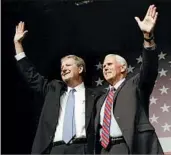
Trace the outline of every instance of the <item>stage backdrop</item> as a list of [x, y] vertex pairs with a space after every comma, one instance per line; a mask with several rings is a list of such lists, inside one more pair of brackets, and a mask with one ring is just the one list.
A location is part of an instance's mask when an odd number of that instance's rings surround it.
[[[16, 66], [15, 54], [13, 42], [13, 38], [16, 24], [21, 20], [25, 22], [28, 33], [23, 43], [26, 54], [41, 74], [50, 80], [55, 78], [60, 79], [60, 58], [68, 54], [75, 54], [84, 58], [87, 66], [86, 85], [98, 88], [96, 89], [106, 88], [107, 86], [102, 76], [102, 67], [103, 59], [106, 54], [113, 53], [121, 55], [128, 61], [129, 67], [129, 78], [137, 73], [142, 62], [141, 51], [143, 44], [143, 37], [133, 16], [143, 17], [152, 1], [146, 0], [141, 1], [133, 0], [121, 0], [99, 1], [95, 0], [88, 3], [77, 3], [83, 0], [63, 0], [59, 1], [47, 0], [42, 1], [30, 0], [20, 1], [4, 0], [2, 3], [2, 90], [2, 153], [25, 153], [30, 153], [31, 147], [35, 133], [41, 109], [41, 105], [43, 101], [33, 94], [24, 81]], [[171, 3], [158, 0], [155, 4], [158, 6], [159, 16], [155, 31], [155, 38], [159, 51], [158, 55], [159, 61], [159, 72], [156, 84], [150, 98], [150, 105], [149, 118], [152, 124], [155, 128], [165, 153], [171, 152], [171, 61], [171, 19]]]

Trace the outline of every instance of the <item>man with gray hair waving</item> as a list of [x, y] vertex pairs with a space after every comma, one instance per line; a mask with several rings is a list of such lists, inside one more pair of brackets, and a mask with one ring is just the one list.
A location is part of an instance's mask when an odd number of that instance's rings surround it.
[[154, 86], [157, 77], [158, 71], [158, 58], [157, 49], [156, 45], [154, 41], [153, 31], [155, 26], [158, 14], [154, 5], [149, 6], [149, 7], [145, 17], [142, 22], [137, 16], [135, 18], [143, 34], [144, 39], [143, 52], [142, 51], [143, 58], [143, 62], [139, 73], [130, 79], [127, 79], [127, 63], [125, 59], [118, 55], [112, 54], [107, 55], [104, 60], [103, 65], [103, 75], [105, 79], [109, 84], [109, 90], [102, 95], [98, 101], [96, 107], [97, 112], [95, 121], [96, 143], [96, 153], [107, 154], [163, 154], [163, 152], [153, 126], [150, 124], [148, 116], [149, 104], [149, 98]]

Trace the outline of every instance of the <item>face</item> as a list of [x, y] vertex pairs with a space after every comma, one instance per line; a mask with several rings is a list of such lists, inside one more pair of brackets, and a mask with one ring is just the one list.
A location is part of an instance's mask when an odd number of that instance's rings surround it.
[[63, 81], [67, 83], [68, 82], [72, 82], [74, 80], [78, 80], [76, 79], [80, 78], [80, 74], [82, 71], [82, 67], [78, 67], [75, 60], [72, 58], [64, 58], [66, 59], [62, 60], [61, 69], [61, 76]]
[[103, 63], [103, 75], [106, 80], [107, 81], [112, 84], [113, 82], [119, 79], [122, 73], [121, 72], [121, 64], [119, 64], [116, 60], [114, 56], [106, 56]]

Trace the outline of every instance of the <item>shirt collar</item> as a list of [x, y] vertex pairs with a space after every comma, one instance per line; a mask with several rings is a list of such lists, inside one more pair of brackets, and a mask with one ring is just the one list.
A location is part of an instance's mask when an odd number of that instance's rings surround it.
[[115, 84], [114, 86], [110, 85], [109, 86], [110, 90], [112, 90], [110, 89], [114, 87], [115, 90], [117, 90], [121, 84], [125, 81], [125, 78], [122, 79]]
[[82, 83], [73, 88], [69, 87], [68, 86], [67, 91], [68, 93], [71, 89], [75, 89], [77, 91], [83, 90], [85, 87], [84, 83], [82, 81]]

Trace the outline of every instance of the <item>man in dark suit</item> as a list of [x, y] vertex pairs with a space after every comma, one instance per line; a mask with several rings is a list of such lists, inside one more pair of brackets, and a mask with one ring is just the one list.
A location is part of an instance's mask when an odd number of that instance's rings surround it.
[[97, 110], [95, 121], [96, 145], [96, 153], [107, 154], [163, 154], [161, 146], [155, 132], [154, 127], [150, 124], [148, 116], [149, 104], [149, 98], [154, 86], [157, 77], [158, 71], [158, 58], [157, 49], [154, 41], [153, 30], [155, 26], [158, 14], [154, 5], [151, 5], [148, 9], [147, 14], [142, 22], [137, 16], [135, 18], [140, 28], [143, 33], [144, 38], [143, 53], [142, 51], [143, 58], [143, 62], [139, 73], [130, 79], [126, 79], [127, 73], [127, 64], [126, 60], [122, 57], [118, 55], [110, 54], [105, 57], [103, 65], [103, 75], [106, 80], [110, 85], [109, 90], [102, 95], [98, 101], [96, 106]]
[[61, 59], [61, 76], [63, 81], [55, 80], [50, 81], [50, 82], [38, 73], [35, 68], [25, 55], [22, 45], [22, 41], [27, 31], [24, 31], [24, 22], [20, 22], [16, 27], [16, 32], [14, 38], [14, 44], [15, 46], [17, 63], [21, 72], [24, 76], [30, 87], [34, 92], [40, 95], [44, 98], [44, 102], [39, 121], [38, 127], [34, 141], [32, 149], [32, 153], [36, 153], [41, 154], [41, 153], [60, 154], [85, 154], [87, 153], [92, 154], [94, 150], [94, 112], [96, 100], [99, 96], [92, 91], [92, 90], [85, 87], [83, 80], [83, 76], [85, 73], [85, 64], [83, 59], [74, 55], [68, 55]]

